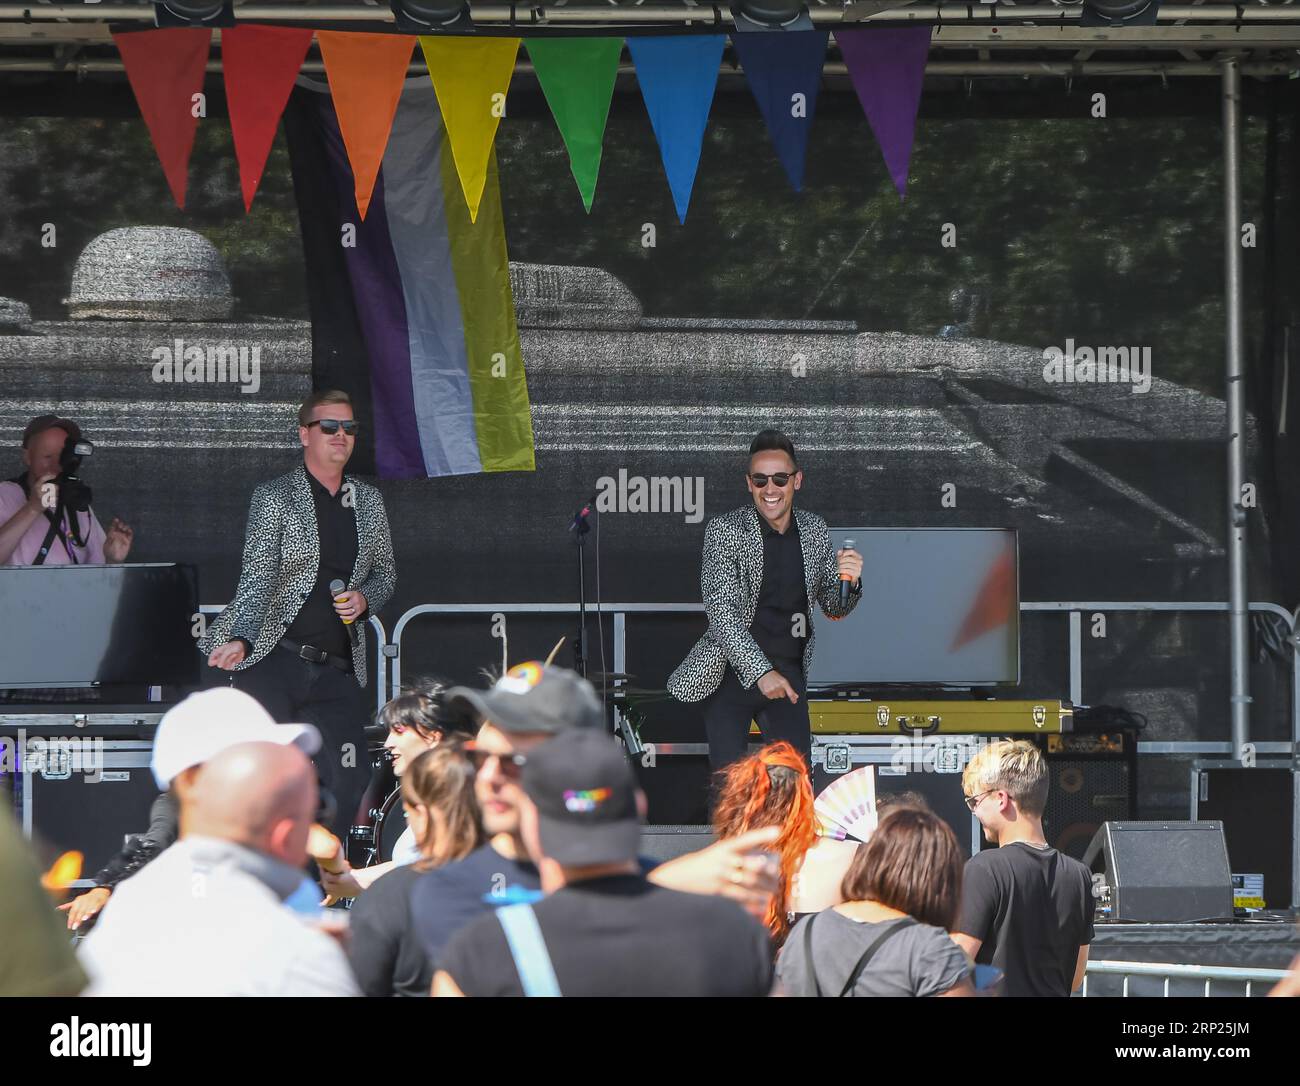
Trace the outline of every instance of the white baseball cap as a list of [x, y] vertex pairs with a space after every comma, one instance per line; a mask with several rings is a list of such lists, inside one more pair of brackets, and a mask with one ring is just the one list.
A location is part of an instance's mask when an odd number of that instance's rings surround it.
[[155, 733], [151, 767], [159, 789], [166, 790], [177, 775], [190, 767], [204, 763], [229, 747], [245, 742], [267, 742], [282, 745], [294, 744], [309, 757], [321, 748], [321, 737], [317, 728], [309, 723], [277, 724], [257, 700], [248, 694], [231, 687], [216, 687], [191, 694], [164, 714]]

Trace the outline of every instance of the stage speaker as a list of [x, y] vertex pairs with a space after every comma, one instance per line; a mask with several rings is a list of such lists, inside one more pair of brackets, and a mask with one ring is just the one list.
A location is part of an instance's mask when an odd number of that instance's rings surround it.
[[708, 825], [647, 825], [642, 828], [640, 851], [641, 855], [663, 862], [710, 845], [715, 841], [712, 827]]
[[1093, 887], [1100, 899], [1103, 920], [1157, 923], [1172, 923], [1233, 918], [1233, 888], [1222, 822], [1137, 822], [1107, 821], [1101, 826], [1082, 859], [1095, 872], [1103, 864], [1104, 882]]
[[1043, 822], [1046, 840], [1057, 850], [1080, 860], [1103, 823], [1109, 821], [1130, 821], [1136, 818], [1136, 742], [1134, 733], [1117, 730], [1104, 733], [1074, 733], [1044, 736], [1040, 741], [1049, 773], [1049, 789]]

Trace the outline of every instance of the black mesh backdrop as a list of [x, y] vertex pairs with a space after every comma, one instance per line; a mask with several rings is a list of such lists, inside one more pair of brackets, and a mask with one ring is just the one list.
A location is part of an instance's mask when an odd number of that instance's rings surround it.
[[[593, 212], [584, 215], [556, 128], [528, 76], [517, 77], [497, 142], [511, 260], [559, 269], [534, 273], [518, 300], [538, 445], [537, 472], [384, 484], [399, 562], [399, 588], [385, 621], [422, 602], [574, 600], [577, 571], [565, 527], [603, 475], [702, 477], [704, 519], [743, 502], [740, 454], [753, 430], [772, 422], [792, 433], [808, 478], [799, 500], [837, 525], [1013, 525], [1021, 530], [1021, 594], [1029, 600], [1225, 598], [1221, 139], [1217, 81], [1121, 82], [1034, 80], [927, 83], [906, 202], [898, 201], [853, 95], [832, 79], [818, 107], [804, 193], [790, 192], [743, 80], [721, 81], [687, 225], [678, 226], [643, 103], [629, 84], [616, 93]], [[251, 486], [295, 461], [292, 408], [313, 382], [307, 281], [286, 145], [278, 139], [251, 215], [243, 215], [218, 78], [210, 81], [210, 117], [199, 126], [186, 213], [175, 210], [124, 81], [9, 75], [0, 102], [0, 295], [29, 304], [33, 323], [0, 331], [0, 438], [13, 449], [25, 418], [56, 403], [104, 443], [88, 471], [100, 509], [136, 525], [135, 559], [197, 562], [205, 601], [223, 601], [233, 588]], [[1243, 183], [1245, 217], [1259, 232], [1245, 253], [1252, 426], [1251, 597], [1296, 605], [1295, 401], [1297, 86], [1247, 82]], [[1105, 639], [1085, 628], [1085, 700], [1127, 706], [1148, 716], [1147, 739], [1227, 738], [1226, 620], [1208, 616], [1110, 615]], [[214, 243], [228, 270], [236, 306], [228, 322], [71, 322], [66, 307], [74, 261], [88, 241], [110, 228], [157, 224], [196, 229]], [[605, 600], [696, 601], [702, 524], [680, 513], [605, 513], [599, 537]], [[180, 337], [262, 346], [260, 390], [153, 383], [149, 352]], [[414, 622], [404, 646], [404, 671], [470, 679], [501, 656], [485, 618]], [[1042, 349], [1065, 344], [1151, 348], [1152, 389], [1046, 382]], [[703, 624], [695, 619], [657, 618], [631, 624], [628, 667], [644, 687], [659, 687]], [[1066, 695], [1065, 620], [1029, 615], [1023, 625], [1024, 694]], [[1290, 672], [1261, 637], [1252, 680], [1256, 737], [1286, 736]], [[511, 619], [510, 659], [544, 655], [572, 621]], [[647, 736], [699, 738], [694, 713], [647, 701]], [[1151, 812], [1177, 813], [1186, 789], [1172, 770]], [[556, 307], [577, 266], [602, 271]], [[1090, 117], [1091, 94], [1107, 93], [1107, 118]], [[956, 508], [941, 506], [941, 484], [955, 484]], [[57, 245], [41, 245], [45, 223], [57, 225]]]

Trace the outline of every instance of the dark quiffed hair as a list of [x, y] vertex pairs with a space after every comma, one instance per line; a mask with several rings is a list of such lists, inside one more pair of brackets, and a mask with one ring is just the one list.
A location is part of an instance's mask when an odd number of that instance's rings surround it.
[[779, 430], [770, 428], [759, 431], [752, 440], [749, 454], [751, 458], [758, 453], [766, 451], [781, 451], [786, 453], [790, 458], [793, 465], [797, 468], [798, 464], [793, 444], [785, 433]]
[[932, 812], [904, 805], [890, 807], [868, 842], [858, 848], [840, 887], [844, 901], [870, 900], [903, 912], [918, 921], [951, 931], [957, 924], [963, 872], [962, 854], [953, 830]]

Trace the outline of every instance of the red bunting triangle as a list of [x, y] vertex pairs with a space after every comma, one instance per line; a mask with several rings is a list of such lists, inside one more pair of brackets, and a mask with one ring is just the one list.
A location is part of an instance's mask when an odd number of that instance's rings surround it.
[[131, 86], [178, 207], [184, 209], [188, 165], [198, 121], [192, 97], [202, 91], [212, 31], [206, 28], [172, 28], [112, 35], [119, 51]]
[[311, 43], [314, 30], [250, 25], [225, 29], [220, 36], [226, 93], [233, 141], [240, 172], [241, 185], [246, 211], [250, 210], [284, 109], [294, 82]]
[[411, 36], [355, 32], [319, 31], [318, 39], [343, 140], [354, 175], [356, 202], [360, 217], [364, 220], [389, 136], [416, 40]]

